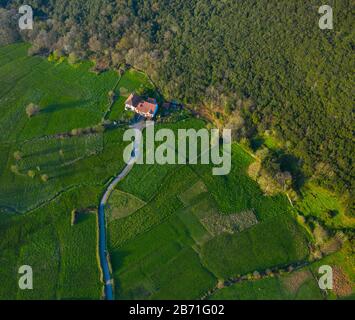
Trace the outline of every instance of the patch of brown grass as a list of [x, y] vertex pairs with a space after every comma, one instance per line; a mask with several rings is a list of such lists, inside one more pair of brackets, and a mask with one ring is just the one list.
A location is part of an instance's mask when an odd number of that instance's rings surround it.
[[224, 233], [228, 233], [232, 234], [234, 233], [243, 231], [257, 224], [258, 222], [257, 218], [253, 210], [248, 210], [243, 212], [235, 214], [225, 215], [216, 213], [208, 215], [200, 219], [201, 222], [208, 231], [215, 236]]
[[337, 267], [333, 267], [333, 289], [335, 294], [339, 297], [345, 297], [351, 295], [353, 291], [352, 288], [352, 284], [350, 280], [340, 267], [336, 266]]
[[312, 276], [311, 272], [307, 270], [305, 270], [301, 271], [295, 272], [291, 274], [283, 280], [283, 284], [287, 291], [293, 294], [296, 294], [299, 289], [308, 279], [312, 278]]
[[259, 175], [261, 168], [261, 162], [259, 161], [254, 161], [248, 168], [248, 174], [252, 179], [256, 181]]
[[324, 255], [328, 255], [335, 252], [339, 251], [342, 247], [342, 241], [337, 238], [332, 238], [324, 244], [322, 245], [320, 249], [321, 251]]

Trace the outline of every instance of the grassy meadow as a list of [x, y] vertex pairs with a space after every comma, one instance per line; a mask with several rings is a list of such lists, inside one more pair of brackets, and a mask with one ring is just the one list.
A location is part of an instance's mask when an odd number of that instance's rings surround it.
[[268, 277], [263, 279], [246, 281], [236, 284], [230, 287], [224, 288], [218, 291], [209, 298], [212, 300], [228, 300], [232, 299], [239, 300], [322, 300], [324, 298], [318, 285], [311, 272], [307, 270], [302, 270], [286, 276]]
[[[99, 124], [109, 105], [108, 92], [116, 86], [120, 78], [114, 70], [97, 75], [89, 71], [92, 65], [89, 61], [70, 66], [66, 61], [49, 61], [44, 58], [27, 56], [28, 44], [16, 44], [0, 48], [0, 145], [0, 299], [102, 299], [103, 290], [97, 256], [97, 207], [105, 186], [124, 166], [122, 157], [124, 145], [122, 137], [125, 128], [112, 129], [101, 132], [89, 132], [75, 136], [64, 135], [74, 129], [92, 127]], [[19, 267], [26, 264], [33, 267], [34, 277], [34, 291], [18, 291]], [[129, 90], [144, 88], [147, 82], [139, 72], [129, 71], [122, 79]], [[41, 111], [30, 119], [26, 113], [26, 107], [30, 102], [39, 105]], [[72, 212], [75, 208], [80, 214], [75, 225], [71, 225]], [[116, 111], [122, 113], [124, 109]]]
[[[97, 254], [97, 208], [106, 186], [125, 166], [122, 155], [126, 145], [123, 141], [124, 125], [100, 131], [86, 130], [83, 134], [68, 135], [73, 129], [95, 127], [104, 118], [119, 122], [126, 117], [123, 103], [131, 91], [153, 95], [154, 87], [143, 73], [130, 69], [121, 76], [113, 70], [97, 75], [89, 70], [93, 66], [89, 61], [70, 66], [65, 60], [55, 61], [27, 55], [28, 45], [21, 43], [0, 48], [0, 186], [0, 299], [102, 299], [103, 287]], [[296, 219], [297, 210], [304, 214], [321, 215], [328, 210], [337, 210], [342, 218], [341, 206], [329, 195], [319, 190], [303, 197], [303, 201], [294, 209], [284, 194], [266, 196], [255, 181], [248, 176], [247, 170], [254, 158], [235, 142], [232, 146], [232, 172], [226, 176], [212, 176], [212, 165], [135, 165], [127, 177], [119, 183], [109, 200], [106, 212], [107, 218], [108, 247], [112, 269], [116, 299], [200, 299], [213, 290], [212, 299], [241, 299], [284, 298], [288, 299], [323, 298], [312, 280], [313, 264], [294, 280], [291, 275], [243, 282], [213, 292], [221, 282], [237, 277], [308, 261], [310, 237]], [[182, 119], [177, 116], [175, 121], [158, 123], [156, 129], [204, 128], [206, 122], [190, 117]], [[32, 265], [34, 274], [34, 291], [18, 290], [18, 268], [23, 265]], [[39, 113], [30, 118], [26, 114], [26, 107], [31, 102], [41, 107]], [[112, 89], [118, 99], [112, 104], [107, 95]], [[346, 255], [328, 257], [343, 262]], [[79, 214], [73, 223], [72, 217], [73, 211]], [[352, 266], [348, 261], [345, 273]]]
[[[212, 294], [209, 298], [213, 300], [235, 299], [240, 300], [250, 299], [261, 300], [265, 299], [278, 300], [282, 299], [287, 300], [313, 300], [336, 299], [354, 299], [354, 285], [355, 281], [353, 272], [355, 265], [355, 260], [352, 253], [351, 245], [348, 242], [341, 250], [298, 270], [294, 271], [289, 274], [283, 274], [271, 275], [262, 279], [249, 281], [243, 281], [221, 289]], [[328, 265], [332, 267], [334, 272], [333, 279], [333, 290], [324, 291], [319, 289], [318, 281], [320, 277], [318, 273], [319, 266]]]
[[312, 183], [309, 183], [302, 188], [302, 201], [297, 202], [297, 209], [306, 217], [314, 217], [323, 223], [328, 227], [337, 229], [346, 228], [355, 228], [355, 218], [347, 214], [345, 209], [339, 198], [331, 192]]
[[[121, 195], [126, 193], [126, 202], [134, 196], [147, 204], [128, 216], [116, 219], [108, 224], [109, 236], [109, 245], [117, 299], [199, 299], [216, 286], [218, 281], [239, 275], [248, 274], [257, 270], [262, 271], [270, 267], [283, 266], [308, 259], [308, 237], [294, 217], [294, 212], [285, 195], [264, 196], [258, 185], [245, 173], [253, 158], [235, 143], [232, 149], [232, 174], [225, 176], [212, 176], [212, 165], [190, 165], [186, 166], [174, 165], [165, 166], [153, 165], [136, 165], [126, 179], [120, 183], [117, 188]], [[192, 120], [160, 125], [175, 130], [186, 127], [200, 128], [204, 125], [201, 120]]]

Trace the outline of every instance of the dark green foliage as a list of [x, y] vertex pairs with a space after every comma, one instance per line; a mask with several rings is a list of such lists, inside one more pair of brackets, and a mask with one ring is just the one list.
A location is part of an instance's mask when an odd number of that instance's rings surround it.
[[[210, 0], [172, 1], [160, 0], [115, 1], [107, 0], [48, 0], [45, 6], [42, 0], [33, 0], [28, 3], [34, 7], [36, 16], [47, 17], [57, 22], [49, 25], [37, 19], [37, 28], [33, 33], [26, 33], [26, 39], [31, 41], [38, 52], [57, 49], [83, 57], [91, 56], [114, 66], [129, 64], [145, 70], [154, 80], [168, 97], [179, 99], [187, 103], [210, 103], [224, 108], [227, 113], [236, 109], [238, 99], [250, 97], [256, 102], [256, 107], [243, 111], [247, 126], [256, 126], [261, 134], [268, 128], [275, 130], [280, 140], [287, 142], [293, 153], [304, 161], [303, 169], [308, 176], [314, 175], [321, 183], [340, 191], [352, 188], [351, 174], [353, 149], [352, 138], [352, 89], [354, 85], [352, 52], [354, 35], [351, 16], [352, 4], [350, 0], [328, 1], [334, 10], [334, 30], [323, 31], [318, 27], [320, 2], [316, 0], [276, 1], [258, 1]], [[20, 0], [11, 2], [15, 8], [20, 4]], [[322, 169], [319, 163], [326, 166], [327, 170]]]

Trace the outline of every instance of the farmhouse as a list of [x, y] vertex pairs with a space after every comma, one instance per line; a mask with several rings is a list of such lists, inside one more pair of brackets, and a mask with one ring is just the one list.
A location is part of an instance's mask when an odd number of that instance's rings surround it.
[[153, 119], [156, 114], [158, 110], [158, 105], [156, 100], [152, 98], [147, 98], [149, 99], [145, 100], [133, 93], [128, 97], [128, 98], [125, 103], [125, 109], [127, 110], [131, 110], [149, 119]]

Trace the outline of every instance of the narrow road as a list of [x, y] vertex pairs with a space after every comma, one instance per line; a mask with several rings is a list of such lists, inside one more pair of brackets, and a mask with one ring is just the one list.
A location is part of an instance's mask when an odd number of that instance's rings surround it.
[[[110, 272], [108, 258], [107, 244], [106, 229], [105, 208], [111, 194], [119, 182], [125, 178], [132, 169], [136, 161], [140, 156], [139, 151], [140, 140], [137, 136], [137, 138], [134, 142], [134, 150], [128, 163], [126, 167], [122, 171], [110, 184], [107, 188], [100, 202], [98, 214], [99, 232], [99, 250], [100, 264], [102, 269], [105, 288], [105, 300], [113, 300], [113, 283]], [[145, 128], [145, 122], [141, 120], [132, 126], [131, 128], [137, 129], [141, 131]]]

